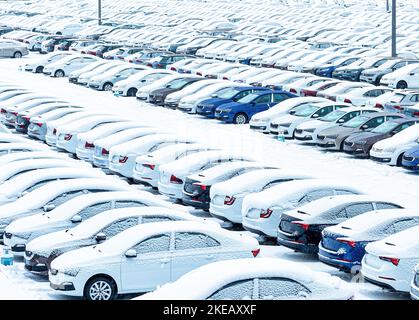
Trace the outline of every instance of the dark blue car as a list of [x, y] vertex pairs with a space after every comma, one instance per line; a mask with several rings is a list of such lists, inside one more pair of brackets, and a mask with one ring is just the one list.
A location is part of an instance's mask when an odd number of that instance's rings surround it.
[[215, 118], [215, 112], [216, 108], [224, 104], [232, 102], [236, 102], [248, 95], [255, 92], [264, 91], [268, 90], [265, 88], [249, 86], [242, 86], [240, 87], [233, 87], [227, 88], [218, 93], [213, 98], [202, 101], [198, 104], [197, 109], [197, 113], [201, 115], [205, 116], [209, 118]]
[[215, 114], [215, 118], [228, 123], [241, 124], [247, 123], [251, 117], [257, 113], [265, 111], [277, 104], [287, 99], [298, 96], [285, 91], [275, 90], [263, 90], [259, 92], [249, 94], [236, 102], [232, 102], [223, 104], [216, 109]]
[[326, 66], [317, 68], [314, 73], [319, 76], [332, 78], [333, 73], [337, 68], [347, 66], [358, 60], [360, 58], [353, 57], [350, 57], [346, 58], [337, 58], [332, 62]]
[[419, 143], [417, 146], [405, 152], [402, 162], [402, 166], [407, 169], [419, 172]]

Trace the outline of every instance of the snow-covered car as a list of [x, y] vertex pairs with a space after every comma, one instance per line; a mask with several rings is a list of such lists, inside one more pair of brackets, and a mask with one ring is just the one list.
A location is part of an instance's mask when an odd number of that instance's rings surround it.
[[314, 97], [297, 97], [299, 98], [288, 99], [284, 101], [279, 103], [268, 110], [256, 114], [249, 120], [250, 129], [260, 132], [265, 133], [270, 133], [270, 125], [272, 120], [280, 116], [288, 114], [292, 109], [302, 105], [310, 103], [330, 102], [326, 99]]
[[88, 64], [96, 62], [99, 58], [94, 56], [86, 55], [87, 56], [79, 55], [71, 55], [49, 64], [44, 65], [43, 74], [53, 77], [64, 77], [68, 75], [72, 72], [78, 69], [82, 68]]
[[[69, 81], [83, 86], [88, 86], [88, 85], [92, 78], [99, 76], [121, 67], [122, 66], [127, 65], [122, 62], [118, 61], [106, 61], [105, 63], [101, 60], [96, 62], [89, 64], [83, 68], [77, 70], [73, 72], [69, 75]], [[78, 74], [79, 70], [85, 70], [85, 69], [89, 70], [79, 74], [78, 76], [73, 75], [74, 73]]]
[[210, 149], [206, 146], [199, 144], [192, 143], [188, 144], [180, 143], [174, 145], [170, 145], [136, 158], [135, 162], [136, 162], [133, 174], [133, 179], [138, 182], [150, 185], [154, 188], [158, 188], [158, 183], [160, 176], [160, 166], [198, 152], [209, 151]]
[[374, 112], [378, 112], [377, 108], [371, 107], [349, 107], [347, 108], [339, 109], [332, 112], [325, 116], [320, 118], [307, 121], [297, 126], [295, 130], [295, 139], [302, 141], [306, 143], [315, 144], [317, 143], [317, 136], [320, 131], [337, 124], [343, 124], [352, 119], [362, 114], [367, 113]]
[[125, 80], [136, 73], [145, 69], [147, 67], [141, 66], [134, 66], [129, 64], [125, 64], [114, 68], [106, 72], [90, 78], [88, 86], [93, 89], [105, 91], [111, 91], [115, 83], [119, 81]]
[[65, 159], [69, 160], [70, 159], [68, 155], [67, 154], [59, 153], [50, 150], [42, 151], [38, 151], [34, 150], [36, 151], [22, 151], [8, 154], [0, 156], [0, 166], [3, 166], [10, 163], [16, 161], [34, 159]]
[[98, 70], [103, 66], [114, 65], [107, 61], [101, 60], [97, 61], [89, 64], [82, 68], [76, 70], [72, 72], [68, 75], [68, 81], [71, 83], [78, 84], [82, 84], [79, 81], [80, 76], [87, 74], [91, 72], [96, 72], [93, 70]]
[[31, 63], [28, 63], [22, 66], [21, 67], [22, 70], [29, 72], [38, 73], [42, 73], [45, 66], [45, 65], [53, 63], [63, 58], [72, 54], [71, 52], [61, 51], [59, 52], [53, 52], [48, 54], [40, 59], [37, 60]]
[[415, 63], [413, 64], [409, 64], [383, 76], [380, 81], [380, 84], [385, 85], [391, 88], [398, 89], [419, 89], [419, 66]]
[[22, 43], [17, 41], [11, 40], [0, 39], [0, 57], [3, 58], [17, 58], [15, 59], [21, 58], [29, 54], [29, 51], [26, 45], [22, 44]]
[[311, 253], [317, 253], [322, 230], [327, 227], [338, 224], [348, 219], [370, 211], [385, 209], [399, 209], [403, 208], [401, 205], [381, 197], [366, 195], [341, 195], [321, 198], [289, 211], [285, 211], [281, 216], [278, 231], [277, 243], [281, 245], [300, 252]]
[[336, 96], [336, 102], [343, 103], [347, 103], [351, 104], [355, 106], [365, 106], [368, 100], [376, 98], [379, 99], [380, 96], [393, 90], [386, 87], [363, 87], [365, 88], [360, 88], [352, 90], [350, 92], [340, 95]]
[[361, 190], [349, 184], [330, 180], [312, 179], [307, 180], [301, 180], [285, 182], [260, 192], [247, 195], [243, 200], [242, 211], [243, 222], [242, 223], [245, 229], [254, 233], [269, 237], [277, 237], [277, 232], [281, 216], [284, 212], [321, 198], [336, 195], [364, 194]]
[[404, 152], [418, 145], [419, 141], [419, 124], [414, 124], [416, 125], [411, 126], [389, 138], [380, 141], [374, 144], [370, 152], [371, 159], [391, 165], [396, 166], [400, 166], [403, 159]]
[[325, 228], [322, 232], [322, 238], [319, 244], [319, 252], [318, 254], [319, 260], [327, 264], [343, 270], [351, 270], [354, 268], [359, 268], [365, 253], [365, 248], [368, 243], [380, 240], [409, 228], [419, 225], [419, 213], [414, 209], [384, 209], [386, 210], [371, 211], [347, 220], [337, 225]]
[[26, 243], [39, 236], [49, 233], [70, 228], [104, 211], [112, 209], [148, 206], [156, 206], [170, 208], [175, 208], [175, 206], [147, 192], [131, 190], [133, 191], [113, 188], [108, 190], [104, 189], [100, 190], [90, 189], [94, 192], [87, 194], [87, 192], [81, 193], [62, 203], [53, 209], [47, 212], [35, 214], [17, 219], [7, 226], [5, 230], [5, 238], [4, 242], [10, 247], [13, 255], [23, 255]]
[[129, 185], [117, 179], [103, 178], [78, 178], [76, 179], [70, 179], [63, 181], [59, 181], [51, 182], [23, 196], [14, 202], [0, 206], [0, 235], [3, 235], [6, 227], [12, 222], [17, 219], [43, 212], [47, 212], [52, 210], [59, 205], [77, 196], [85, 193], [103, 191], [128, 191], [133, 189]]
[[35, 142], [29, 141], [27, 142], [18, 142], [6, 143], [0, 144], [0, 156], [5, 155], [11, 153], [26, 151], [46, 151], [49, 149], [46, 146]]
[[350, 105], [342, 103], [326, 102], [320, 103], [310, 103], [299, 106], [292, 109], [289, 114], [278, 117], [271, 120], [270, 131], [271, 134], [278, 135], [281, 131], [285, 137], [290, 139], [295, 137], [295, 131], [298, 125], [311, 120], [320, 118], [326, 116], [332, 112], [341, 109], [348, 108]]
[[[70, 229], [65, 229], [64, 223], [50, 232], [46, 233], [31, 240], [26, 244], [25, 259], [25, 269], [37, 273], [42, 273], [47, 271], [52, 260], [66, 252], [80, 248], [98, 244], [109, 239], [127, 229], [135, 225], [162, 221], [204, 221], [210, 223], [204, 218], [199, 218], [188, 213], [170, 208], [155, 206], [142, 207], [138, 205], [138, 207], [131, 207], [107, 210], [99, 213], [78, 224], [69, 225]], [[55, 214], [53, 218], [58, 223], [58, 218]]]
[[419, 300], [419, 264], [417, 264], [414, 270], [415, 275], [413, 279], [412, 278], [410, 294], [411, 298], [415, 300]]
[[351, 300], [354, 295], [353, 289], [341, 279], [323, 272], [314, 271], [308, 267], [298, 263], [276, 258], [260, 258], [256, 259], [237, 259], [211, 263], [196, 269], [186, 274], [174, 282], [164, 285], [155, 291], [141, 296], [134, 300], [255, 300]]
[[252, 161], [253, 159], [239, 154], [216, 150], [212, 151], [208, 151], [195, 153], [174, 161], [160, 166], [160, 178], [158, 184], [158, 188], [159, 192], [173, 199], [182, 199], [185, 180], [187, 176], [225, 162], [236, 161]]
[[190, 75], [180, 74], [169, 74], [159, 79], [137, 89], [136, 98], [141, 101], [147, 101], [149, 97], [149, 95], [152, 91], [164, 88], [172, 81], [191, 77]]
[[415, 276], [414, 268], [419, 262], [419, 226], [415, 226], [378, 241], [367, 244], [365, 250], [366, 252], [362, 260], [362, 266], [361, 268], [363, 277], [368, 281], [385, 287], [389, 287], [397, 291], [409, 292], [411, 287], [410, 285]]
[[157, 286], [174, 281], [186, 273], [203, 265], [213, 262], [230, 259], [249, 258], [256, 256], [260, 249], [256, 240], [250, 236], [225, 230], [221, 228], [199, 222], [181, 221], [142, 224], [128, 229], [101, 244], [91, 247], [83, 248], [65, 253], [52, 262], [49, 277], [50, 284], [52, 288], [64, 294], [74, 296], [82, 296], [91, 300], [108, 300], [115, 299], [117, 294], [146, 292], [154, 290]]

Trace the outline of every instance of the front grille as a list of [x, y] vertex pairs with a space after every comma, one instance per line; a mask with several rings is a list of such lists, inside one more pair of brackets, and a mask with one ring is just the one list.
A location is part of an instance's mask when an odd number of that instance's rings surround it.
[[271, 127], [272, 129], [276, 129], [280, 126], [277, 124], [271, 124]]
[[324, 140], [325, 138], [325, 136], [321, 135], [317, 135], [317, 139], [320, 140]]
[[298, 134], [302, 134], [303, 132], [303, 130], [302, 129], [299, 129], [295, 130], [295, 133]]
[[411, 162], [412, 162], [416, 159], [414, 157], [408, 156], [405, 155], [403, 158], [403, 160]]

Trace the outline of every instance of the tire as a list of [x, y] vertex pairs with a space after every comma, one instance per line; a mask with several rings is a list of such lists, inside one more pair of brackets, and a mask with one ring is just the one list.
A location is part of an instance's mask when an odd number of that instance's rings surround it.
[[396, 86], [397, 89], [407, 89], [408, 87], [407, 83], [405, 82], [407, 81], [402, 81], [404, 80], [400, 81], [399, 81]]
[[403, 153], [401, 154], [400, 154], [397, 160], [397, 161], [396, 165], [400, 167], [402, 166], [402, 164], [404, 153]]
[[42, 73], [44, 68], [45, 67], [39, 66], [38, 66], [35, 71], [35, 73]]
[[104, 90], [102, 91], [111, 91], [113, 87], [113, 84], [109, 82], [108, 82], [104, 84], [102, 89]]
[[127, 92], [127, 96], [130, 97], [135, 97], [138, 90], [135, 88], [130, 88]]
[[248, 121], [248, 116], [244, 113], [238, 113], [234, 116], [233, 123], [236, 124], [246, 124]]
[[117, 288], [115, 283], [113, 279], [106, 277], [102, 276], [98, 276], [93, 278], [88, 281], [85, 287], [84, 292], [84, 298], [87, 300], [115, 300], [117, 293]]
[[60, 69], [61, 70], [57, 70], [54, 74], [54, 77], [59, 78], [61, 78], [65, 76], [65, 75], [64, 71]]
[[22, 53], [20, 51], [16, 51], [13, 55], [13, 58], [17, 59], [22, 58]]

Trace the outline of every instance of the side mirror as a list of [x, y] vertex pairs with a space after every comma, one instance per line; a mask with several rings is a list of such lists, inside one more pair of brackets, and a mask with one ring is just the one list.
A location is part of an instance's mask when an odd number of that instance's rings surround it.
[[102, 233], [98, 233], [95, 238], [97, 242], [105, 241], [107, 238], [106, 234], [101, 232]]
[[344, 123], [344, 119], [340, 119], [336, 122], [339, 123]]
[[72, 223], [80, 223], [82, 221], [82, 217], [79, 215], [75, 215], [71, 220]]
[[130, 258], [136, 258], [137, 256], [137, 252], [133, 249], [131, 249], [127, 251], [126, 250], [125, 257]]
[[365, 126], [364, 124], [361, 128], [361, 130], [365, 130], [369, 129], [369, 126], [365, 124]]
[[409, 73], [410, 76], [414, 76], [416, 74], [412, 72], [413, 73]]
[[121, 77], [121, 74], [116, 74], [115, 77], [117, 78]]
[[217, 98], [217, 95], [216, 94], [212, 94], [211, 97], [212, 98]]
[[295, 115], [296, 111], [294, 110], [292, 110], [288, 113], [291, 115]]
[[55, 205], [53, 204], [48, 204], [44, 206], [43, 209], [44, 212], [49, 212], [55, 209]]
[[147, 81], [144, 79], [140, 81], [143, 83]]
[[317, 119], [315, 118], [319, 118], [319, 114], [316, 113], [312, 115], [312, 118]]

